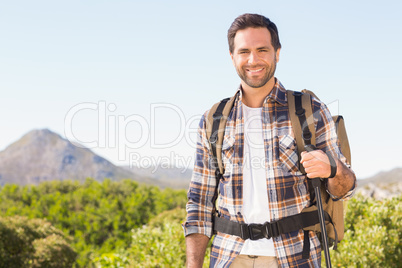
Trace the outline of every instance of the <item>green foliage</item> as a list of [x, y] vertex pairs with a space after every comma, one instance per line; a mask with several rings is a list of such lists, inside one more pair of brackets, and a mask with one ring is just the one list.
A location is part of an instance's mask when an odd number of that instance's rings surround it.
[[35, 253], [32, 260], [30, 267], [40, 268], [41, 267], [71, 267], [75, 261], [77, 254], [65, 240], [59, 235], [53, 234], [45, 238], [39, 239], [34, 240], [32, 244], [35, 250]]
[[[167, 211], [161, 214], [147, 225], [133, 230], [132, 236], [133, 242], [129, 250], [130, 259], [135, 260], [136, 263], [131, 264], [136, 265], [140, 267], [170, 267], [176, 265], [185, 263], [185, 239], [180, 224], [185, 218], [185, 211], [182, 209], [178, 209], [173, 211]], [[184, 267], [184, 265], [180, 265], [179, 266]]]
[[104, 253], [99, 257], [95, 257], [93, 261], [93, 263], [96, 267], [109, 268], [125, 268], [130, 266], [130, 263], [128, 259], [124, 254], [108, 253]]
[[[402, 212], [401, 201], [402, 197], [382, 201], [378, 201], [359, 196], [349, 201], [345, 220], [346, 232], [344, 240], [338, 246], [338, 251], [330, 251], [333, 267], [399, 267], [402, 262], [401, 234], [402, 230]], [[154, 218], [145, 226], [133, 230], [133, 241], [131, 247], [126, 250], [120, 250], [113, 259], [109, 257], [107, 265], [95, 260], [97, 267], [117, 267], [121, 260], [117, 256], [126, 260], [125, 267], [184, 267], [185, 261], [185, 243], [180, 222], [184, 222], [185, 212], [184, 208], [175, 210], [167, 211]], [[204, 260], [204, 267], [208, 267], [209, 261], [210, 247]], [[326, 265], [323, 257], [323, 267]]]
[[[166, 211], [154, 218], [145, 226], [133, 230], [132, 235], [133, 241], [129, 249], [120, 252], [115, 256], [125, 256], [124, 259], [127, 260], [124, 267], [185, 267], [186, 256], [185, 255], [185, 240], [181, 224], [185, 218], [185, 209], [173, 209], [175, 210]], [[106, 255], [102, 255], [101, 258], [96, 258], [94, 261], [97, 267], [119, 267], [117, 263], [121, 263], [121, 259], [117, 258], [113, 259], [108, 257], [108, 263], [102, 262]], [[204, 262], [204, 267], [209, 267], [210, 247], [208, 247]]]
[[72, 267], [75, 261], [77, 254], [68, 243], [67, 239], [63, 232], [55, 228], [47, 221], [40, 219], [28, 219], [25, 217], [15, 216], [13, 217], [0, 218], [0, 267], [6, 267], [11, 268], [16, 267]]
[[402, 264], [402, 245], [400, 242], [402, 238], [402, 196], [396, 198], [379, 201], [372, 199], [367, 199], [361, 196], [357, 196], [348, 203], [345, 221], [345, 236], [343, 241], [339, 244], [338, 251], [331, 251], [331, 260], [334, 267], [400, 267]]
[[[26, 186], [6, 185], [0, 188], [0, 225], [0, 267], [122, 267], [185, 267], [185, 241], [181, 224], [185, 218], [186, 192], [169, 189], [162, 190], [156, 187], [142, 185], [130, 180], [118, 182], [107, 180], [100, 183], [88, 178], [83, 184], [75, 181], [49, 182], [34, 186]], [[345, 220], [345, 238], [338, 246], [338, 251], [331, 251], [331, 259], [334, 267], [399, 267], [402, 262], [402, 216], [401, 197], [380, 201], [357, 196], [348, 202]], [[210, 252], [208, 248], [203, 267], [208, 267]]]
[[[65, 234], [73, 238], [72, 246], [79, 254], [77, 261], [78, 267], [87, 267], [92, 255], [111, 252], [120, 248], [128, 248], [131, 242], [131, 229], [140, 227], [149, 222], [149, 220], [164, 211], [178, 207], [184, 207], [186, 202], [186, 192], [168, 189], [162, 190], [156, 187], [141, 185], [131, 180], [116, 182], [105, 180], [101, 183], [88, 178], [83, 184], [76, 181], [55, 181], [42, 183], [37, 186], [27, 186], [5, 185], [0, 190], [0, 213], [7, 216], [20, 215], [30, 218], [39, 218], [46, 219]], [[50, 238], [34, 245], [43, 252], [52, 250], [48, 245]], [[58, 247], [63, 247], [63, 244], [58, 244]]]

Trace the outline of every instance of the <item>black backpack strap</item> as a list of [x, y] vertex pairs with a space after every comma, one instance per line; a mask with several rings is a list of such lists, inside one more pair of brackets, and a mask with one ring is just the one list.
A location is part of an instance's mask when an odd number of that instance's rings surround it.
[[[268, 239], [273, 237], [277, 237], [281, 235], [302, 229], [306, 227], [312, 226], [319, 223], [319, 218], [316, 210], [307, 212], [301, 213], [283, 218], [277, 221], [269, 222], [262, 224], [248, 224], [231, 221], [227, 219], [215, 215], [214, 220], [214, 231], [237, 236], [244, 240], [248, 239], [252, 240], [256, 240], [266, 238]], [[331, 221], [329, 214], [325, 212], [325, 220]]]
[[212, 154], [214, 168], [219, 171], [220, 175], [224, 173], [224, 169], [221, 155], [225, 129], [226, 123], [229, 115], [233, 107], [236, 98], [239, 91], [232, 97], [224, 99], [214, 105], [210, 110], [207, 116], [206, 123], [206, 132], [207, 136], [210, 146]]
[[[289, 111], [293, 130], [294, 130], [295, 137], [298, 150], [299, 162], [299, 168], [304, 174], [305, 172], [303, 167], [300, 163], [301, 156], [301, 152], [305, 151], [305, 146], [311, 146], [315, 147], [315, 131], [313, 113], [312, 108], [311, 95], [307, 93], [288, 91], [288, 99]], [[310, 254], [310, 248], [309, 231], [304, 230], [304, 238], [302, 255], [303, 259], [308, 259]], [[311, 201], [315, 200], [315, 195], [313, 187], [311, 180], [308, 180], [308, 187]]]
[[234, 96], [230, 98], [226, 98], [215, 104], [210, 110], [207, 117], [206, 122], [206, 132], [212, 155], [211, 159], [213, 167], [215, 171], [216, 185], [215, 192], [212, 200], [214, 205], [219, 194], [218, 187], [219, 189], [219, 182], [224, 173], [224, 167], [222, 161], [222, 147], [225, 129], [226, 123], [231, 110], [232, 110], [238, 91]]
[[[301, 152], [305, 151], [305, 145], [311, 144], [315, 146], [316, 142], [315, 137], [315, 131], [314, 118], [313, 116], [311, 94], [305, 93], [295, 91], [287, 90], [287, 94], [289, 111], [289, 115], [291, 122], [292, 128], [296, 142], [297, 149], [299, 161], [301, 158]], [[299, 170], [305, 175], [304, 167], [298, 161]]]
[[[300, 92], [288, 90], [287, 92], [289, 111], [292, 127], [295, 137], [297, 147], [299, 163], [299, 170], [305, 175], [305, 171], [303, 167], [300, 163], [301, 156], [301, 152], [305, 151], [305, 145], [315, 145], [315, 129], [312, 108], [311, 99], [311, 95], [307, 93]], [[309, 187], [310, 199], [312, 202], [315, 198], [314, 191], [310, 180], [308, 180]]]
[[303, 244], [302, 259], [309, 259], [310, 255], [310, 239], [309, 232], [311, 231], [305, 230], [304, 231], [304, 239]]

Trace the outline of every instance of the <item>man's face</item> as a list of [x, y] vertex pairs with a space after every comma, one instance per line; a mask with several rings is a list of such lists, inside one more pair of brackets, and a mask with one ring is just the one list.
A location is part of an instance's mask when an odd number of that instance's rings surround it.
[[243, 86], [247, 85], [253, 88], [261, 88], [269, 81], [273, 79], [276, 67], [276, 63], [278, 62], [280, 49], [276, 51], [275, 50], [271, 43], [271, 35], [267, 28], [245, 28], [247, 29], [237, 31], [234, 41], [234, 48], [233, 53], [231, 53], [232, 60], [238, 74], [242, 80]]

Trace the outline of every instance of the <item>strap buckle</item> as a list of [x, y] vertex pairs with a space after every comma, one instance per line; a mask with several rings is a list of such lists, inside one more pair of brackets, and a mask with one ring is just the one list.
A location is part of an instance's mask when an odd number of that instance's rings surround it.
[[266, 222], [263, 224], [247, 224], [241, 225], [241, 235], [244, 240], [248, 239], [253, 240], [258, 240], [263, 238], [270, 239], [270, 238], [279, 236], [281, 233], [281, 229], [278, 221], [273, 221], [275, 222]]
[[280, 235], [280, 226], [277, 220], [273, 222], [266, 222], [263, 224], [247, 224], [241, 225], [241, 235], [244, 240], [248, 239], [253, 240], [258, 240], [264, 238], [269, 239], [273, 237], [276, 237]]
[[266, 225], [266, 231], [268, 235], [268, 238], [276, 237], [280, 235], [281, 233], [280, 226], [278, 222], [279, 221], [275, 221], [268, 223], [267, 221]]
[[267, 236], [266, 228], [264, 228], [265, 224], [250, 224], [246, 227], [248, 227], [249, 235], [249, 239], [252, 240], [258, 240], [263, 238]]

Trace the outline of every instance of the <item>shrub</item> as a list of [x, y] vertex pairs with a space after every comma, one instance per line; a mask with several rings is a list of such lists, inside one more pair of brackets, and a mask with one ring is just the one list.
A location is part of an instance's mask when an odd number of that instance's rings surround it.
[[372, 199], [368, 199], [358, 195], [348, 203], [345, 222], [345, 236], [342, 242], [340, 243], [337, 251], [331, 251], [331, 260], [334, 267], [400, 267], [402, 260], [402, 246], [400, 242], [402, 238], [402, 196], [396, 198], [379, 201]]
[[[75, 266], [80, 267], [87, 267], [92, 255], [100, 256], [104, 253], [115, 251], [119, 248], [128, 248], [131, 243], [131, 230], [147, 224], [151, 218], [166, 210], [172, 209], [178, 206], [184, 207], [186, 202], [186, 191], [182, 190], [163, 189], [153, 186], [140, 184], [132, 180], [114, 181], [106, 179], [102, 182], [98, 182], [92, 179], [88, 179], [82, 183], [74, 181], [56, 181], [44, 182], [36, 186], [29, 186], [5, 185], [0, 188], [0, 215], [11, 216], [17, 215], [26, 216], [31, 219], [36, 218], [46, 219], [66, 235], [71, 236], [73, 240], [71, 244], [75, 251], [79, 253]], [[50, 240], [43, 240], [41, 248], [45, 252], [52, 250], [44, 245]], [[31, 255], [33, 246], [29, 244], [24, 247]], [[58, 247], [64, 247], [61, 242]], [[24, 251], [19, 254], [29, 254]], [[53, 238], [55, 243], [57, 239]]]
[[[185, 238], [183, 234], [183, 230], [181, 224], [185, 218], [185, 209], [178, 208], [172, 210], [166, 211], [153, 218], [148, 224], [136, 229], [132, 230], [132, 243], [129, 249], [120, 251], [115, 254], [104, 254], [100, 257], [94, 259], [94, 263], [96, 263], [96, 267], [119, 267], [118, 265], [122, 263], [122, 260], [126, 260], [124, 267], [184, 267], [186, 259], [185, 252]], [[209, 266], [210, 247], [208, 247], [204, 262], [204, 268]]]
[[71, 267], [75, 261], [77, 254], [71, 247], [68, 240], [65, 236], [62, 231], [58, 230], [45, 220], [39, 219], [29, 219], [25, 217], [15, 216], [12, 217], [0, 218], [0, 267], [6, 267], [10, 268], [17, 267]]

